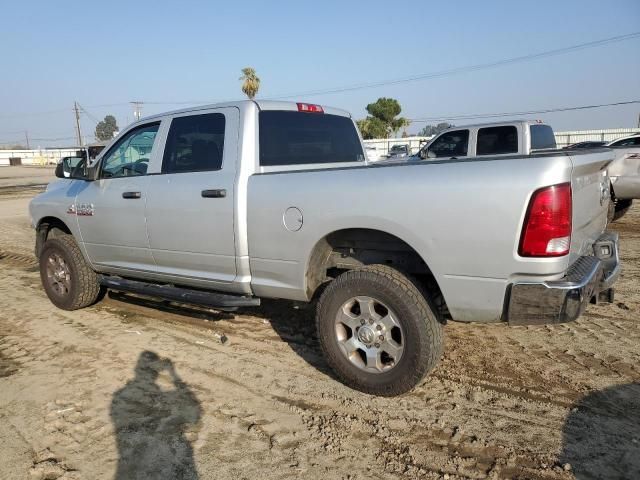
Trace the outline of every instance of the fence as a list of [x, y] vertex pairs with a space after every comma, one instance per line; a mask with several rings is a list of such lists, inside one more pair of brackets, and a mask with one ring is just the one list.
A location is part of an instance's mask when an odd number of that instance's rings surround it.
[[[560, 148], [576, 143], [584, 141], [602, 141], [609, 142], [619, 138], [631, 135], [636, 133], [640, 133], [640, 128], [620, 128], [616, 129], [585, 130], [577, 131], [573, 131], [555, 132], [556, 145]], [[364, 140], [365, 145], [374, 147], [379, 154], [384, 155], [388, 154], [390, 148], [394, 145], [409, 145], [412, 153], [416, 153], [422, 144], [432, 139], [434, 137], [424, 137], [415, 136], [411, 137], [387, 139], [378, 139]]]
[[433, 138], [434, 137], [411, 136], [413, 137], [386, 139], [376, 139], [364, 140], [365, 145], [374, 147], [379, 154], [384, 155], [388, 154], [390, 148], [394, 145], [406, 145], [408, 144], [412, 153], [417, 153], [421, 146]]
[[0, 150], [0, 166], [5, 166], [10, 165], [10, 158], [21, 158], [21, 165], [46, 165], [55, 164], [62, 158], [66, 156], [72, 156], [76, 154], [77, 150], [76, 148], [70, 148], [66, 149], [50, 149], [28, 150]]
[[640, 133], [640, 128], [620, 128], [618, 129], [588, 130], [576, 131], [555, 132], [556, 144], [561, 148], [576, 143], [586, 141], [599, 141], [610, 142], [619, 138], [628, 136], [636, 133]]

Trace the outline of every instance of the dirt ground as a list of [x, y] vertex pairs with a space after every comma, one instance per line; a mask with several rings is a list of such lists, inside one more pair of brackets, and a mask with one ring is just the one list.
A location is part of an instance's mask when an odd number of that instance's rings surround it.
[[450, 324], [445, 327], [446, 345], [442, 361], [424, 384], [400, 398], [376, 398], [348, 389], [335, 380], [320, 355], [313, 327], [313, 306], [268, 300], [258, 309], [227, 315], [113, 294], [91, 308], [68, 313], [54, 308], [41, 289], [26, 207], [38, 187], [9, 187], [41, 183], [32, 171], [13, 180], [0, 167], [0, 479], [127, 479], [131, 478], [270, 479], [304, 478], [313, 479], [479, 479], [483, 478], [586, 479], [640, 478], [640, 204], [613, 227], [621, 233], [624, 268], [613, 305], [592, 305], [582, 319], [566, 325], [534, 327]]

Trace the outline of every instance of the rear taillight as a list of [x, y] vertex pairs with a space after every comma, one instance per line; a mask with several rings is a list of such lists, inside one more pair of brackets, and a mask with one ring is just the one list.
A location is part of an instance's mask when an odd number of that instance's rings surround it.
[[572, 196], [570, 182], [543, 188], [538, 190], [532, 195], [523, 228], [519, 250], [520, 255], [526, 257], [553, 257], [569, 254], [572, 226]]
[[318, 113], [324, 113], [323, 108], [319, 105], [303, 103], [297, 103], [297, 107], [299, 112]]

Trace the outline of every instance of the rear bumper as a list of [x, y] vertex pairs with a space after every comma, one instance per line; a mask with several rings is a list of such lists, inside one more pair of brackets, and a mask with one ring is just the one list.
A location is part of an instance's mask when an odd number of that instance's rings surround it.
[[569, 269], [565, 277], [557, 281], [541, 282], [516, 282], [510, 285], [505, 304], [505, 316], [510, 325], [525, 325], [563, 323], [575, 320], [583, 313], [587, 305], [593, 298], [596, 302], [602, 294], [612, 302], [612, 287], [620, 275], [621, 269], [618, 252], [618, 233], [606, 232], [594, 244], [594, 255], [580, 257]]

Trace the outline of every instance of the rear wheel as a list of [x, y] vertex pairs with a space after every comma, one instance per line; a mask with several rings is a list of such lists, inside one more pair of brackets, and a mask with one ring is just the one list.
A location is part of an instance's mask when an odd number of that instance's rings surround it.
[[100, 296], [101, 288], [96, 274], [84, 258], [77, 244], [71, 235], [61, 235], [54, 238], [47, 240], [42, 249], [39, 259], [41, 281], [47, 295], [53, 304], [62, 309], [73, 310], [85, 307], [94, 303]]
[[382, 265], [372, 265], [343, 273], [326, 288], [319, 301], [316, 318], [319, 340], [328, 362], [341, 380], [348, 386], [371, 394], [389, 396], [397, 395], [408, 391], [418, 384], [428, 372], [432, 370], [441, 356], [443, 341], [442, 328], [427, 300], [414, 283], [395, 269]]

